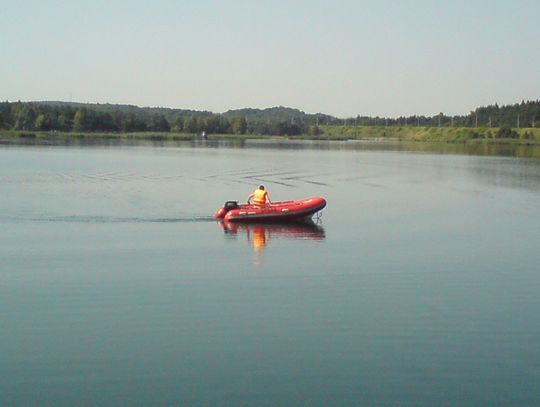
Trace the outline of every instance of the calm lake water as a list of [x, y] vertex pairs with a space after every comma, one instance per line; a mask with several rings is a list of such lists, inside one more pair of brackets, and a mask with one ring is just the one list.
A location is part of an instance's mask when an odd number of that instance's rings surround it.
[[[366, 143], [275, 143], [251, 141], [237, 145], [194, 143], [174, 144], [0, 145], [0, 406], [299, 406], [539, 406], [540, 400], [540, 161], [531, 150], [489, 147], [491, 155], [464, 147], [430, 147]], [[240, 226], [227, 230], [211, 217], [226, 200], [243, 200], [262, 182], [274, 201], [324, 195], [329, 205], [314, 225]]]

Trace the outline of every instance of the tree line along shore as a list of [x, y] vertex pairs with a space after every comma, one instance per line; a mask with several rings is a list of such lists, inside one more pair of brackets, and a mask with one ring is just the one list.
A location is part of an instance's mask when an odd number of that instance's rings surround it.
[[5, 138], [103, 138], [169, 140], [188, 140], [196, 138], [224, 138], [283, 137], [303, 139], [435, 141], [454, 142], [473, 141], [540, 144], [540, 128], [536, 127], [540, 119], [540, 101], [530, 101], [501, 107], [497, 105], [478, 108], [466, 115], [460, 116], [447, 116], [442, 113], [430, 117], [418, 116], [391, 118], [360, 116], [342, 119], [320, 113], [308, 114], [296, 109], [277, 107], [265, 109], [240, 109], [217, 114], [211, 112], [164, 108], [143, 108], [129, 105], [91, 104], [60, 102], [0, 102], [0, 135]]
[[321, 126], [319, 134], [302, 134], [291, 136], [285, 135], [281, 136], [257, 134], [233, 134], [229, 133], [217, 134], [148, 131], [144, 132], [76, 132], [40, 131], [0, 130], [0, 138], [11, 139], [41, 140], [46, 139], [112, 139], [125, 140], [184, 141], [205, 139], [210, 140], [245, 139], [251, 139], [255, 138], [266, 139], [326, 140], [343, 141], [347, 140], [384, 141], [439, 142], [499, 143], [540, 145], [540, 129], [536, 128], [515, 129], [505, 128], [444, 128], [410, 127], [340, 126]]

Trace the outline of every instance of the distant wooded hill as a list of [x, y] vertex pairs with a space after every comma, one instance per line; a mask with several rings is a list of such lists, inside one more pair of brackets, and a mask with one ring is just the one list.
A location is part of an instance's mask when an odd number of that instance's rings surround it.
[[492, 105], [478, 108], [466, 115], [458, 116], [450, 116], [442, 113], [432, 116], [415, 116], [392, 118], [364, 116], [360, 115], [344, 119], [321, 113], [309, 114], [299, 110], [282, 106], [263, 109], [254, 109], [250, 108], [233, 110], [218, 114], [212, 112], [158, 107], [140, 107], [129, 105], [77, 103], [53, 101], [37, 102], [0, 102], [0, 129], [32, 131], [103, 132], [140, 132], [144, 131], [169, 132], [220, 134], [253, 134], [278, 135], [321, 134], [323, 125], [404, 126], [476, 127], [537, 127], [540, 120], [540, 100], [502, 106]]

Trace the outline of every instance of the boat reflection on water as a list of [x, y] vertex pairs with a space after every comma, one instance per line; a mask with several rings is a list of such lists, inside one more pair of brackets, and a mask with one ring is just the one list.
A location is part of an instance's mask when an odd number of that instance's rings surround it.
[[235, 238], [240, 235], [245, 235], [248, 242], [252, 247], [255, 253], [254, 262], [255, 265], [261, 265], [263, 253], [270, 241], [277, 240], [300, 240], [321, 241], [325, 239], [325, 232], [323, 227], [313, 222], [283, 223], [248, 223], [228, 222], [220, 221], [219, 223], [228, 237]]

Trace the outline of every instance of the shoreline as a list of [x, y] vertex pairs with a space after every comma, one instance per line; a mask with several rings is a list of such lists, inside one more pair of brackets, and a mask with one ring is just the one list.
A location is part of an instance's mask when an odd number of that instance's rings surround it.
[[26, 140], [102, 140], [135, 141], [139, 140], [152, 141], [194, 141], [213, 140], [217, 141], [250, 140], [268, 140], [291, 141], [297, 140], [314, 141], [344, 141], [382, 143], [391, 142], [413, 142], [469, 144], [475, 145], [482, 144], [501, 144], [528, 146], [540, 146], [540, 128], [512, 129], [515, 133], [513, 138], [506, 138], [496, 137], [497, 128], [430, 128], [370, 126], [322, 126], [322, 133], [315, 135], [305, 134], [293, 136], [260, 135], [252, 134], [210, 134], [205, 136], [189, 133], [161, 132], [139, 132], [127, 133], [105, 132], [75, 132], [0, 130], [0, 139], [5, 141]]

